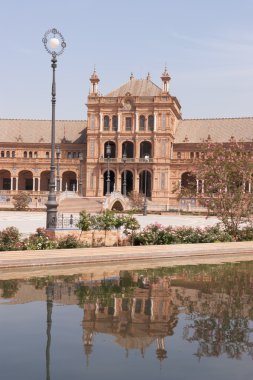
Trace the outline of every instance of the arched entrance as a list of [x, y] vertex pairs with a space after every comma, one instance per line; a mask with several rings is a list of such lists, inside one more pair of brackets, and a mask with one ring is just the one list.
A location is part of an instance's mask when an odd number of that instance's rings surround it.
[[124, 154], [125, 154], [127, 158], [134, 158], [134, 145], [133, 143], [129, 141], [125, 141], [124, 143], [123, 141], [122, 148], [122, 158]]
[[124, 209], [122, 203], [118, 200], [116, 201], [115, 201], [112, 207], [112, 210], [119, 211], [123, 211]]
[[[109, 187], [109, 191], [110, 193], [114, 191], [115, 183], [115, 174], [111, 169], [109, 172], [109, 180], [110, 178], [109, 185], [110, 183]], [[106, 195], [107, 193], [108, 174], [108, 173], [106, 170], [104, 173], [104, 183], [103, 194]]]
[[51, 171], [43, 171], [42, 173], [41, 171], [40, 180], [40, 190], [43, 191], [49, 191], [50, 172]]
[[11, 190], [11, 173], [7, 170], [0, 170], [0, 190]]
[[[133, 173], [131, 171], [127, 170], [126, 171], [126, 192], [127, 196], [132, 190], [133, 192]], [[121, 174], [121, 193], [124, 194], [123, 188], [124, 178], [124, 170]]]
[[150, 159], [152, 156], [152, 146], [151, 142], [147, 141], [143, 141], [142, 143], [141, 141], [140, 148], [140, 158], [144, 158], [147, 154], [148, 155]]
[[19, 172], [18, 177], [18, 190], [23, 190], [32, 191], [33, 189], [33, 174], [32, 172], [27, 170], [22, 170], [24, 171]]
[[77, 180], [76, 173], [72, 171], [67, 171], [63, 173], [62, 178], [62, 191], [77, 191]]
[[[151, 174], [148, 170], [144, 170], [140, 172], [139, 177], [139, 193], [144, 194], [145, 196], [145, 187], [146, 189], [146, 194], [147, 197], [151, 197], [152, 189]], [[146, 187], [145, 185], [146, 183]]]

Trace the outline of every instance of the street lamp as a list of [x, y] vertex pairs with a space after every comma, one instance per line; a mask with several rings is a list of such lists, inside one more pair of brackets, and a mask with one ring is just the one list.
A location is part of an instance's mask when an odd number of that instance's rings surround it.
[[125, 149], [122, 157], [123, 165], [124, 165], [123, 178], [123, 195], [125, 198], [127, 194], [126, 183], [126, 173], [125, 166], [127, 158], [127, 155]]
[[59, 145], [58, 144], [56, 151], [57, 167], [57, 175], [56, 188], [57, 192], [60, 192], [60, 163], [59, 165], [60, 158], [60, 154], [61, 154]]
[[[143, 215], [146, 216], [147, 214], [147, 169], [145, 166], [145, 171], [144, 176], [145, 174], [144, 181], [144, 200]], [[149, 155], [145, 155], [144, 158], [145, 163], [148, 163], [149, 161]]]
[[111, 154], [111, 147], [109, 143], [109, 141], [106, 146], [107, 165], [107, 179], [106, 181], [107, 185], [106, 190], [107, 188], [106, 195], [109, 196], [110, 194], [110, 179], [109, 162]]
[[48, 199], [46, 203], [47, 213], [46, 228], [56, 228], [57, 224], [57, 205], [55, 187], [55, 114], [56, 92], [55, 74], [55, 70], [57, 66], [57, 56], [62, 54], [66, 46], [66, 44], [62, 35], [57, 29], [51, 29], [46, 32], [42, 41], [46, 50], [52, 57], [51, 62], [52, 62], [51, 66], [53, 70], [52, 89], [52, 116], [51, 139], [51, 160], [50, 171], [49, 192]]
[[79, 192], [80, 196], [83, 196], [83, 186], [82, 188], [83, 182], [82, 171], [83, 167], [82, 169], [83, 159], [83, 154], [81, 153], [79, 154], [80, 166], [80, 170], [79, 185]]

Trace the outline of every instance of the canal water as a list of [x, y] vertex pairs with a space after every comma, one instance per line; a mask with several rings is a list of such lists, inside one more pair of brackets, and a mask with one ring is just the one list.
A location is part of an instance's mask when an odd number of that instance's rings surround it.
[[233, 264], [166, 267], [116, 272], [112, 275], [91, 273], [80, 273], [70, 276], [55, 276], [36, 278], [0, 281], [0, 360], [1, 380], [68, 380], [150, 379], [183, 380], [200, 379], [211, 380], [252, 379], [253, 372], [253, 262]]

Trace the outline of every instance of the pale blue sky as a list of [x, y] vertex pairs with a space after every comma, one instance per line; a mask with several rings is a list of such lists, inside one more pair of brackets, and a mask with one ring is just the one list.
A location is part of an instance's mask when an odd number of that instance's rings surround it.
[[0, 118], [24, 118], [47, 119], [51, 118], [51, 79], [50, 56], [45, 50], [41, 40], [46, 30], [54, 27], [60, 30], [66, 41], [67, 47], [63, 55], [59, 57], [56, 75], [57, 79], [57, 101], [56, 118], [61, 119], [86, 119], [86, 101], [89, 89], [89, 78], [95, 63], [100, 79], [100, 91], [105, 94], [125, 83], [133, 71], [135, 78], [145, 78], [150, 71], [153, 82], [160, 85], [160, 77], [166, 61], [171, 78], [171, 94], [177, 97], [181, 103], [183, 118], [235, 117], [253, 116], [253, 0], [143, 0], [99, 0], [95, 1], [87, 0], [0, 0], [1, 59], [0, 64]]

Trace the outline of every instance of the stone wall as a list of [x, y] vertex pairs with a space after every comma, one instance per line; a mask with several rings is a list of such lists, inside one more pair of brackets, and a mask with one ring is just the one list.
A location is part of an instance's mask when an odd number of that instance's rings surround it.
[[[65, 237], [68, 235], [72, 235], [76, 237], [76, 238], [81, 240], [79, 241], [86, 244], [89, 246], [114, 246], [118, 245], [118, 240], [122, 241], [122, 237], [116, 230], [110, 231], [106, 231], [105, 235], [105, 231], [97, 230], [85, 231], [81, 232], [81, 230], [74, 230], [66, 229], [60, 230], [56, 229], [58, 230], [48, 230], [47, 232], [49, 236], [53, 239], [57, 240], [61, 238]], [[106, 239], [105, 237], [106, 234]]]

